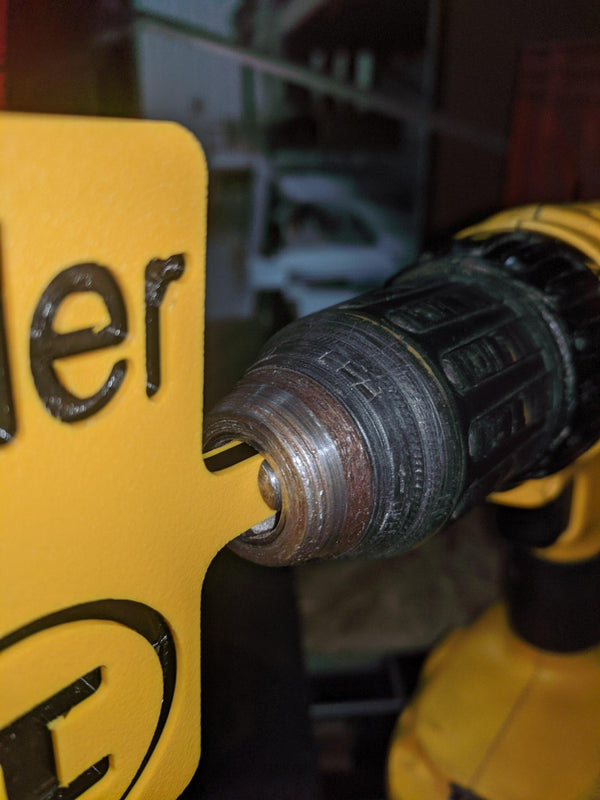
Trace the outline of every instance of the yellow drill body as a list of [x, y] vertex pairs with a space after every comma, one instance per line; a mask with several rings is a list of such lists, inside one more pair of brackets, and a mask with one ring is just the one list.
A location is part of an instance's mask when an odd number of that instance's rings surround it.
[[[571, 653], [552, 653], [524, 641], [512, 630], [504, 604], [491, 608], [469, 628], [452, 633], [428, 658], [417, 695], [398, 721], [389, 753], [388, 776], [390, 797], [394, 800], [443, 800], [480, 797], [486, 800], [591, 800], [600, 799], [600, 645]], [[543, 507], [555, 500], [570, 482], [573, 487], [568, 525], [552, 546], [536, 549], [536, 557], [569, 565], [591, 559], [600, 554], [600, 450], [596, 445], [569, 467], [548, 477], [526, 481], [516, 488], [490, 497], [494, 503], [527, 509]], [[504, 212], [458, 235], [476, 237], [515, 229], [530, 230], [564, 241], [584, 253], [597, 267], [600, 263], [600, 203], [571, 206], [533, 206]]]

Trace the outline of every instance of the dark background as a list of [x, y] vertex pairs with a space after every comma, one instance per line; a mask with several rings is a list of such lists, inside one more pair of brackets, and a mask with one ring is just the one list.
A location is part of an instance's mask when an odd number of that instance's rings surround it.
[[[259, 164], [290, 158], [305, 171], [325, 168], [360, 178], [364, 188], [405, 214], [416, 248], [429, 246], [469, 223], [512, 203], [593, 198], [600, 196], [600, 5], [594, 0], [405, 0], [139, 0], [37, 0], [33, 2], [1, 1], [0, 98], [9, 110], [174, 119], [189, 127], [205, 146], [210, 169], [206, 351], [206, 407], [212, 406], [233, 384], [273, 329], [291, 313], [285, 304], [258, 308], [248, 286], [248, 254], [255, 245], [256, 195], [250, 179]], [[499, 594], [503, 553], [485, 511], [479, 511], [415, 553], [388, 561], [311, 564], [294, 571], [259, 568], [223, 552], [211, 567], [203, 592], [203, 759], [185, 798], [336, 798], [370, 800], [383, 797], [386, 746], [395, 718], [412, 690], [423, 654], [450, 628], [468, 621]]]

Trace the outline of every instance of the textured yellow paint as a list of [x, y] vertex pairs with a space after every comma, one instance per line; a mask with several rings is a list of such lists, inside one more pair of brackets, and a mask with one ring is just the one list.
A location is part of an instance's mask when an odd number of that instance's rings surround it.
[[[212, 557], [226, 542], [269, 513], [257, 490], [258, 457], [214, 476], [205, 469], [201, 454], [204, 262], [207, 174], [201, 148], [191, 135], [174, 124], [6, 115], [0, 119], [0, 235], [4, 313], [17, 421], [17, 437], [0, 448], [0, 638], [48, 614], [79, 604], [108, 598], [134, 600], [156, 609], [168, 623], [177, 648], [177, 683], [170, 716], [155, 752], [129, 798], [177, 798], [194, 770], [199, 752], [199, 611], [201, 583]], [[29, 338], [32, 316], [44, 287], [62, 270], [81, 262], [95, 262], [109, 268], [124, 295], [130, 332], [124, 342], [92, 355], [82, 354], [64, 361], [58, 370], [74, 391], [101, 385], [115, 360], [127, 359], [127, 373], [122, 386], [106, 407], [90, 418], [69, 425], [50, 416], [36, 392], [29, 363]], [[64, 687], [65, 673], [50, 656], [53, 638], [62, 643], [60, 664], [69, 663], [72, 681], [89, 666], [72, 625], [79, 625], [84, 641], [94, 639], [106, 676], [118, 673], [135, 696], [148, 680], [147, 713], [154, 719], [157, 700], [150, 676], [156, 668], [139, 654], [149, 647], [143, 638], [113, 623], [73, 623], [32, 636], [0, 654], [1, 691], [12, 700], [0, 727]], [[150, 400], [145, 391], [144, 269], [149, 259], [184, 253], [185, 274], [169, 285], [161, 314], [162, 387]], [[105, 707], [99, 702], [103, 688], [72, 711], [86, 729], [87, 735], [66, 739], [62, 766], [94, 763], [94, 730], [105, 730], [114, 712], [108, 683]], [[98, 326], [103, 316], [77, 297], [61, 313], [60, 329]], [[84, 797], [118, 798], [123, 776], [132, 766], [115, 753], [108, 775]], [[114, 724], [118, 753], [138, 752], [148, 730], [125, 716]], [[124, 660], [116, 661], [115, 642], [123, 635]], [[52, 732], [60, 752], [60, 724]], [[122, 744], [123, 729], [132, 732], [129, 744]], [[19, 670], [10, 668], [19, 648]], [[98, 705], [97, 728], [91, 712]]]

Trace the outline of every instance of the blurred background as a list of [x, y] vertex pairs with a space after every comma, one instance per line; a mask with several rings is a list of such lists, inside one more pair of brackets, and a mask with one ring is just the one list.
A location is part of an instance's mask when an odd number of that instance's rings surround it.
[[[205, 403], [209, 409], [235, 382], [269, 336], [286, 322], [378, 285], [459, 228], [505, 206], [528, 202], [588, 199], [600, 196], [600, 4], [595, 0], [485, 0], [128, 0], [0, 0], [0, 90], [2, 104], [10, 110], [170, 119], [186, 125], [203, 143], [210, 171], [207, 261]], [[203, 594], [203, 759], [185, 798], [330, 798], [372, 800], [383, 798], [386, 745], [395, 720], [415, 684], [418, 668], [429, 648], [452, 628], [470, 620], [501, 592], [502, 545], [494, 538], [492, 516], [483, 508], [410, 555], [381, 561], [312, 563], [292, 571], [254, 567], [225, 552], [213, 564]]]

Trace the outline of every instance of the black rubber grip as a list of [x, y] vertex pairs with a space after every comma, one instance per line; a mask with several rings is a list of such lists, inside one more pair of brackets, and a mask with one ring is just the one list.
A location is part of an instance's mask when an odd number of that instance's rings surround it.
[[507, 540], [526, 546], [537, 548], [542, 548], [552, 545], [567, 528], [570, 516], [573, 486], [571, 481], [556, 499], [538, 508], [521, 508], [499, 505], [495, 506], [498, 532]]
[[[600, 297], [597, 279], [583, 255], [555, 240], [519, 231], [476, 241], [455, 242], [445, 253], [423, 257], [412, 269], [397, 276], [386, 287], [295, 322], [273, 337], [237, 388], [208, 419], [208, 441], [221, 443], [229, 431], [256, 447], [270, 459], [290, 502], [306, 494], [304, 516], [312, 519], [302, 534], [303, 516], [296, 513], [293, 548], [278, 548], [277, 558], [264, 563], [283, 563], [326, 555], [387, 555], [410, 549], [492, 493], [510, 488], [528, 478], [544, 476], [568, 463], [600, 437]], [[247, 557], [262, 560], [265, 548], [287, 533], [283, 515], [269, 539], [256, 537]], [[286, 487], [287, 473], [295, 479]]]
[[593, 558], [574, 562], [563, 563], [551, 561], [537, 555], [526, 548], [515, 546], [509, 558], [508, 569], [508, 582], [506, 595], [511, 625], [517, 634], [532, 645], [548, 651], [568, 653], [587, 649], [600, 644], [600, 554]]

